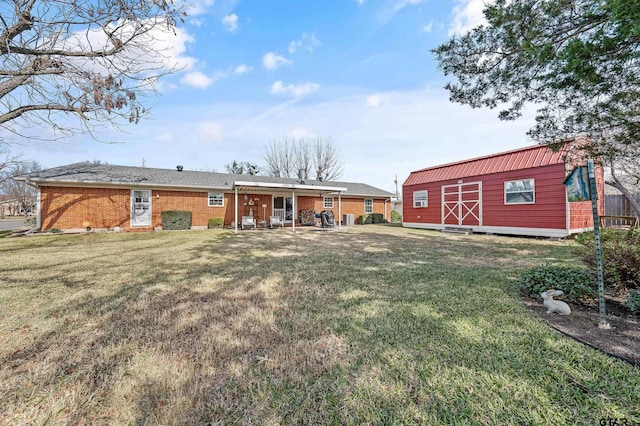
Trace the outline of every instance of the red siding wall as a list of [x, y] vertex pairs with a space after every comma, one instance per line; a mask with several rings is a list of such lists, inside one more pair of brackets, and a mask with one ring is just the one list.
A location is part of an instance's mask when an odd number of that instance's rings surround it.
[[[565, 176], [564, 164], [556, 164], [547, 166], [460, 179], [465, 183], [482, 181], [482, 204], [483, 226], [519, 227], [534, 228], [566, 229], [566, 191], [563, 183]], [[459, 183], [458, 179], [454, 180], [412, 185], [403, 187], [403, 222], [442, 224], [442, 186]], [[504, 203], [504, 185], [506, 181], [518, 180], [535, 178], [535, 203], [509, 205]], [[413, 191], [428, 190], [429, 202], [427, 208], [413, 208]]]

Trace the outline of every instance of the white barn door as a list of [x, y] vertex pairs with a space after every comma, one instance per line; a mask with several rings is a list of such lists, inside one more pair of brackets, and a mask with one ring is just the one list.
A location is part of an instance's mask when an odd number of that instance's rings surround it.
[[482, 182], [471, 182], [469, 183], [464, 183], [442, 186], [442, 224], [448, 225], [469, 226], [482, 226]]

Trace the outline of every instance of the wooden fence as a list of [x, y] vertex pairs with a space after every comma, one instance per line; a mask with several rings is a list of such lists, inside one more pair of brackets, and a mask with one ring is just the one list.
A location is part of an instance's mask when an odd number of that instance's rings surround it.
[[[604, 226], [622, 226], [629, 225], [632, 220], [631, 218], [637, 218], [637, 216], [634, 212], [628, 200], [622, 195], [605, 195], [605, 217], [601, 218], [604, 220]], [[640, 203], [640, 194], [634, 194], [634, 199]], [[606, 216], [628, 217], [630, 219], [614, 218], [607, 218]]]

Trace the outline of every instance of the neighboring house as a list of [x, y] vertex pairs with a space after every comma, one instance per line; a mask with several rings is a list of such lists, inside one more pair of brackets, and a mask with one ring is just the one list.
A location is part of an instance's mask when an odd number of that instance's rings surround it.
[[[563, 237], [593, 228], [591, 201], [568, 203], [564, 180], [575, 165], [585, 163], [578, 148], [566, 143], [563, 148], [556, 152], [543, 144], [483, 157], [423, 169], [412, 172], [403, 185], [403, 227], [434, 229], [462, 228], [477, 232], [517, 235], [557, 237]], [[602, 167], [596, 167], [599, 214], [604, 214], [604, 179]]]
[[41, 171], [16, 178], [39, 187], [38, 206], [38, 226], [44, 230], [56, 228], [65, 230], [98, 229], [150, 230], [161, 227], [161, 212], [168, 210], [184, 210], [192, 212], [192, 224], [194, 228], [206, 228], [210, 218], [222, 217], [226, 226], [237, 226], [242, 216], [253, 216], [257, 222], [268, 221], [270, 216], [279, 216], [292, 227], [298, 225], [298, 212], [302, 209], [319, 211], [332, 210], [337, 224], [346, 213], [358, 216], [373, 213], [383, 214], [385, 219], [390, 220], [390, 193], [362, 183], [307, 181], [286, 178], [189, 171], [183, 171], [180, 165], [174, 170], [85, 163], [78, 163]]
[[[18, 200], [14, 199], [0, 199], [0, 217], [9, 216], [25, 216], [24, 208]], [[31, 215], [35, 213], [35, 205], [31, 208], [27, 210], [27, 215]]]

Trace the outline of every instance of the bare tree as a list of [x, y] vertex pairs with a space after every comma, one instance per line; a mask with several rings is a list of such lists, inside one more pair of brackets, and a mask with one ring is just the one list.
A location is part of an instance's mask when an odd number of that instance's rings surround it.
[[264, 155], [264, 159], [266, 163], [266, 169], [265, 171], [268, 175], [276, 177], [294, 177], [297, 173], [295, 165], [295, 150], [294, 148], [295, 140], [286, 137], [278, 140], [274, 139], [267, 146]]
[[11, 199], [15, 199], [26, 217], [30, 211], [33, 211], [37, 202], [37, 198], [38, 190], [22, 181], [17, 181], [12, 178], [41, 170], [41, 166], [37, 162], [33, 161], [31, 162], [25, 162], [16, 164], [11, 167], [9, 171], [10, 179], [5, 180], [2, 184], [2, 192]]
[[334, 180], [341, 177], [344, 167], [344, 162], [340, 159], [339, 152], [332, 139], [328, 137], [321, 137], [319, 135], [313, 143], [313, 152], [315, 171], [317, 180]]
[[609, 171], [609, 175], [605, 182], [608, 185], [618, 190], [628, 201], [636, 216], [640, 217], [640, 205], [632, 193], [636, 193], [640, 192], [640, 148], [633, 146], [624, 146], [624, 153], [619, 153], [613, 156], [608, 159]]
[[0, 141], [0, 186], [5, 181], [11, 177], [9, 171], [11, 167], [19, 163], [19, 157], [11, 153], [7, 146], [3, 146]]
[[[185, 15], [181, 6], [175, 7], [172, 0], [104, 0], [99, 2], [91, 0], [1, 0], [0, 6], [0, 126], [19, 137], [26, 137], [26, 130], [33, 126], [47, 127], [54, 132], [49, 139], [81, 132], [92, 133], [95, 125], [137, 123], [146, 112], [142, 102], [143, 95], [154, 92], [157, 79], [175, 70], [175, 65], [168, 62], [168, 49], [159, 46], [159, 42], [174, 34], [176, 23]], [[74, 125], [69, 117], [77, 119]]]
[[298, 140], [286, 138], [271, 141], [265, 151], [264, 159], [267, 164], [266, 173], [271, 176], [304, 179], [331, 180], [339, 179], [343, 171], [344, 163], [340, 158], [338, 149], [331, 138], [318, 136], [316, 139], [304, 138]]

